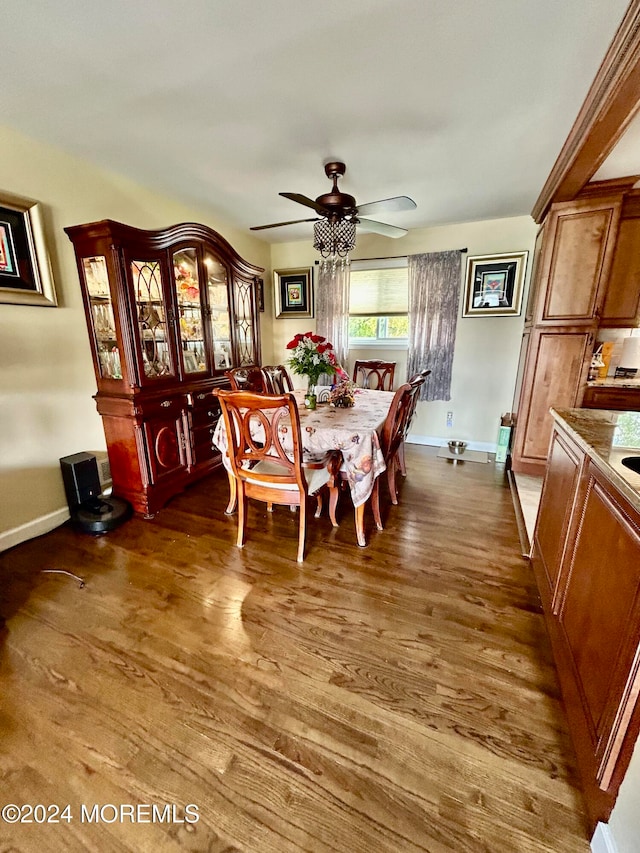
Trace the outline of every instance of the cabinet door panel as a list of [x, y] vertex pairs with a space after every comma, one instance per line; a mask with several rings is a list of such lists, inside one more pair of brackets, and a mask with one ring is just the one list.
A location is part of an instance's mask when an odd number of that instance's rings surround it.
[[614, 258], [602, 315], [601, 326], [637, 326], [640, 322], [640, 218], [621, 220], [616, 245]]
[[524, 426], [524, 439], [522, 455], [529, 458], [546, 460], [554, 421], [548, 411], [552, 407], [570, 408], [576, 405], [586, 376], [585, 360], [592, 341], [592, 334], [586, 331], [557, 333], [540, 331], [532, 335], [531, 348], [532, 366], [528, 370], [530, 398]]
[[549, 274], [549, 282], [542, 320], [555, 322], [594, 318], [598, 307], [598, 297], [608, 239], [611, 227], [613, 212], [612, 207], [599, 210], [561, 215], [558, 220]]
[[184, 434], [182, 413], [177, 417], [170, 415], [165, 418], [156, 418], [145, 422], [142, 426], [150, 465], [150, 480], [152, 484], [156, 484], [167, 478], [186, 471], [188, 463], [185, 449], [186, 445]]
[[569, 564], [569, 571], [559, 616], [583, 705], [583, 711], [598, 764], [598, 783], [603, 790], [608, 789], [621, 747], [624, 733], [637, 698], [638, 672], [637, 650], [640, 639], [640, 532], [635, 515], [626, 511], [617, 497], [595, 473], [590, 481], [579, 530]]
[[554, 594], [557, 584], [565, 540], [578, 483], [582, 458], [574, 451], [555, 433], [549, 457], [534, 536], [546, 575], [550, 597]]

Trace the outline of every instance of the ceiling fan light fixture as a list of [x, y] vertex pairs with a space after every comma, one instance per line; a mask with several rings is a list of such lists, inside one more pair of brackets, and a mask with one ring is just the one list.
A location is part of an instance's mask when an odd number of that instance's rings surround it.
[[355, 248], [356, 240], [356, 226], [354, 221], [344, 219], [340, 220], [324, 218], [314, 223], [314, 237], [313, 246], [322, 255], [321, 270], [332, 272], [339, 268], [345, 268], [349, 263], [349, 252]]

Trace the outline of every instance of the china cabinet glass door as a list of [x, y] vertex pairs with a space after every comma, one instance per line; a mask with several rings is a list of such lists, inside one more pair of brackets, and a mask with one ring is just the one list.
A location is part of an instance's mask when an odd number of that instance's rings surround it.
[[82, 258], [82, 264], [87, 291], [89, 298], [94, 344], [98, 357], [98, 363], [101, 377], [109, 379], [122, 379], [122, 373], [120, 352], [116, 338], [114, 314], [112, 301], [110, 293], [106, 260], [104, 256]]
[[224, 370], [233, 367], [231, 337], [231, 328], [227, 268], [212, 254], [206, 253], [204, 260], [207, 277], [207, 285], [210, 314], [210, 324], [214, 358], [214, 370]]
[[162, 281], [162, 268], [159, 260], [132, 260], [130, 266], [134, 292], [135, 306], [144, 373], [146, 378], [174, 377], [176, 373], [171, 350], [169, 332], [167, 326], [167, 312]]
[[253, 291], [252, 282], [237, 278], [234, 283], [234, 290], [236, 321], [236, 335], [238, 352], [239, 366], [252, 364], [256, 363], [255, 346], [253, 324]]
[[198, 267], [198, 257], [196, 248], [185, 248], [173, 254], [174, 279], [178, 313], [178, 329], [181, 355], [185, 374], [207, 373], [207, 363], [203, 327], [203, 315]]

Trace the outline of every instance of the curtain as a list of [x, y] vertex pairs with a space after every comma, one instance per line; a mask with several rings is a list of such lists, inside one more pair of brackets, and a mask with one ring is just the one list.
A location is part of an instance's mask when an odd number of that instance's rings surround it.
[[422, 387], [420, 399], [428, 401], [441, 400], [450, 401], [451, 378], [461, 281], [461, 257], [459, 251], [449, 251], [408, 256], [409, 319], [409, 349], [407, 363], [407, 378], [429, 367], [431, 373]]
[[[338, 363], [346, 369], [348, 354], [349, 292], [349, 267], [324, 270], [319, 266], [315, 291], [316, 329], [317, 333], [326, 337], [333, 345]], [[333, 377], [324, 374], [320, 379], [318, 384], [324, 385], [333, 383]]]

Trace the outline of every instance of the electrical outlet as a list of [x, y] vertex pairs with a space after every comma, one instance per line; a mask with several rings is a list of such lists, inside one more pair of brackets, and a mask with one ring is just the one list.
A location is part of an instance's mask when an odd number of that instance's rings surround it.
[[454, 412], [451, 411], [447, 412], [446, 421], [446, 426], [449, 428], [453, 426], [453, 413]]

